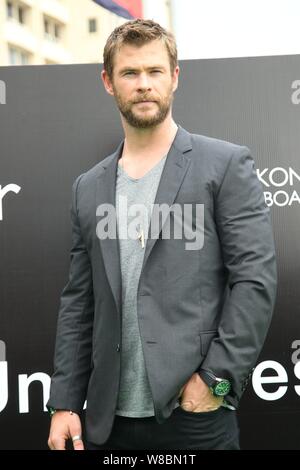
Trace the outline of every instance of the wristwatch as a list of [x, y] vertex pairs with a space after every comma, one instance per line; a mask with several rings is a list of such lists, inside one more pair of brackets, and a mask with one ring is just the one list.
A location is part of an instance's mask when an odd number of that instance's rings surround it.
[[222, 378], [217, 377], [212, 373], [208, 371], [201, 369], [198, 372], [200, 376], [210, 389], [213, 395], [218, 397], [225, 396], [229, 393], [231, 389], [231, 385], [229, 380]]
[[54, 414], [55, 414], [57, 410], [56, 409], [52, 407], [48, 407], [48, 411], [51, 418]]
[[73, 411], [72, 410], [68, 410], [56, 409], [52, 407], [47, 407], [48, 409], [48, 411], [51, 418], [57, 411], [68, 411], [70, 415], [73, 415]]

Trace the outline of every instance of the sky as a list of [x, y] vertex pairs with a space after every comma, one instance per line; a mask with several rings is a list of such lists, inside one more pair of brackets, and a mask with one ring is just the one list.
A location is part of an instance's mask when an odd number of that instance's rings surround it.
[[300, 54], [300, 0], [171, 0], [173, 15], [172, 21], [178, 45], [179, 59], [219, 58], [224, 57], [238, 57], [291, 54]]

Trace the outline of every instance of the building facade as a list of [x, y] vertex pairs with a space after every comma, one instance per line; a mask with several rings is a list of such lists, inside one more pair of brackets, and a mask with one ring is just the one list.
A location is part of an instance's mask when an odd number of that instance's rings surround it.
[[[91, 0], [0, 0], [0, 65], [26, 65], [49, 64], [86, 63], [102, 62], [102, 56], [104, 45], [109, 34], [116, 26], [126, 21], [98, 5]], [[145, 0], [143, 5], [144, 11], [144, 17], [152, 18], [171, 29], [171, 20], [169, 0]]]

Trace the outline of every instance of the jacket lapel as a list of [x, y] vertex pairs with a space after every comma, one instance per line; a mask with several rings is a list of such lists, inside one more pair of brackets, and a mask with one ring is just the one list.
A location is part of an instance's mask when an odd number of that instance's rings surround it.
[[[175, 199], [190, 163], [190, 158], [185, 154], [192, 149], [191, 136], [187, 131], [180, 126], [178, 126], [178, 130], [172, 145], [170, 148], [163, 170], [154, 202], [156, 204], [166, 204], [170, 207], [173, 203]], [[142, 272], [162, 229], [164, 223], [159, 218], [159, 223], [154, 236], [150, 239], [151, 229], [155, 215], [153, 211], [150, 223], [147, 241], [145, 248], [145, 252], [142, 269]]]
[[[107, 276], [115, 301], [119, 313], [121, 313], [122, 294], [121, 289], [121, 277], [120, 256], [118, 238], [99, 238], [104, 264]], [[123, 140], [115, 152], [108, 159], [107, 163], [103, 164], [101, 173], [98, 177], [97, 185], [96, 204], [97, 208], [101, 204], [109, 204], [115, 208], [116, 206], [115, 194], [116, 186], [116, 179], [118, 160], [123, 148]]]

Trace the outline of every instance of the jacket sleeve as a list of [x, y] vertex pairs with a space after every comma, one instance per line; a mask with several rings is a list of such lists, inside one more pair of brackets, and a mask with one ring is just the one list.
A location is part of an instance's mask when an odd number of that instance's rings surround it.
[[70, 255], [70, 261], [69, 280], [62, 293], [61, 298], [57, 328], [54, 363], [54, 373], [51, 381], [50, 398], [46, 406], [58, 409], [66, 409], [81, 412], [84, 404], [91, 368], [92, 338], [92, 330], [94, 311], [94, 306], [91, 265], [88, 253], [82, 237], [77, 211], [77, 190], [82, 174], [74, 181], [72, 192], [71, 218], [72, 226], [72, 243]]
[[277, 276], [274, 243], [269, 210], [265, 203], [262, 186], [257, 177], [253, 160], [247, 147], [238, 147], [233, 153], [215, 198], [215, 216], [228, 282], [228, 294], [221, 313], [217, 336], [213, 340], [201, 367], [219, 377], [231, 380], [232, 390], [226, 398], [232, 405], [236, 406], [246, 386], [263, 345], [270, 323], [275, 302], [276, 292]]

